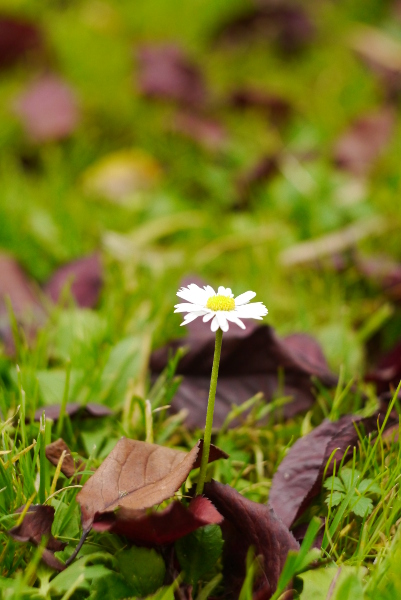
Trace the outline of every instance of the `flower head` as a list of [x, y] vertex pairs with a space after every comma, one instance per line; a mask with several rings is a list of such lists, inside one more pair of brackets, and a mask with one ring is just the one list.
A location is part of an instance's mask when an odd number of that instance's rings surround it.
[[219, 287], [217, 294], [211, 286], [204, 286], [203, 289], [195, 284], [189, 284], [188, 287], [183, 287], [177, 292], [177, 296], [185, 300], [186, 302], [175, 305], [175, 313], [187, 312], [181, 325], [186, 325], [194, 320], [199, 316], [203, 316], [203, 322], [211, 321], [211, 329], [214, 333], [220, 327], [225, 333], [229, 327], [229, 322], [235, 323], [244, 330], [245, 326], [241, 319], [249, 318], [261, 320], [268, 312], [268, 311], [262, 302], [249, 303], [250, 300], [256, 296], [256, 293], [251, 291], [246, 292], [234, 298], [230, 288]]

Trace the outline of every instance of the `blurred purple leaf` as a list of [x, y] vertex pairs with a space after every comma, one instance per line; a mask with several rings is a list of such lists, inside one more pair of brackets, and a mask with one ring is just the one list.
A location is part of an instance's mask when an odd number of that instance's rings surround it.
[[30, 22], [14, 17], [8, 16], [4, 14], [0, 16], [0, 69], [11, 66], [20, 60], [25, 59], [40, 52], [43, 48], [43, 42], [41, 33], [37, 26]]
[[291, 112], [291, 106], [289, 102], [282, 97], [269, 93], [262, 89], [248, 87], [250, 88], [240, 88], [232, 92], [229, 101], [232, 106], [239, 109], [246, 109], [251, 108], [256, 109], [265, 114], [269, 119], [273, 125], [281, 125], [286, 122]]
[[59, 268], [53, 275], [45, 286], [45, 292], [54, 302], [58, 302], [61, 293], [66, 286], [71, 286], [71, 293], [77, 305], [83, 308], [93, 308], [98, 302], [103, 282], [103, 270], [100, 256], [97, 252], [69, 263]]
[[389, 109], [382, 109], [380, 111], [358, 118], [340, 138], [335, 145], [334, 150], [334, 160], [337, 166], [358, 176], [366, 175], [375, 162], [383, 152], [390, 141], [395, 125], [395, 114]]
[[395, 390], [398, 386], [401, 380], [401, 340], [399, 340], [391, 350], [384, 354], [378, 362], [378, 363], [365, 377], [366, 380], [376, 383], [377, 394], [383, 394], [391, 390]]
[[191, 139], [208, 150], [220, 150], [225, 146], [227, 139], [227, 135], [223, 127], [218, 121], [210, 119], [198, 114], [187, 112], [180, 112], [175, 117], [173, 124], [173, 131], [181, 134]]
[[309, 16], [301, 6], [296, 6], [288, 2], [282, 2], [278, 4], [260, 3], [260, 5], [251, 7], [243, 14], [237, 15], [226, 23], [221, 24], [216, 36], [219, 41], [235, 44], [255, 39], [275, 43], [284, 54], [292, 54], [298, 52], [311, 42], [315, 34], [315, 28]]
[[[66, 403], [65, 412], [70, 418], [80, 415], [87, 417], [98, 417], [111, 416], [112, 412], [108, 407], [95, 403], [88, 403], [84, 406], [76, 402]], [[52, 419], [53, 421], [57, 421], [60, 415], [61, 405], [56, 404], [43, 407], [36, 410], [34, 419], [38, 422], [41, 418], [43, 413], [44, 412], [47, 419]]]
[[401, 302], [401, 264], [396, 262], [387, 256], [356, 256], [354, 261], [359, 272], [368, 279], [377, 284], [381, 287], [385, 294], [389, 296], [392, 300]]
[[171, 100], [187, 106], [198, 107], [203, 106], [208, 98], [208, 94], [202, 74], [198, 67], [192, 64], [180, 48], [173, 45], [147, 45], [138, 50], [138, 83], [141, 93], [148, 97], [158, 99]]
[[45, 322], [46, 314], [41, 302], [39, 292], [33, 283], [14, 259], [6, 254], [0, 252], [0, 336], [5, 344], [7, 353], [11, 355], [14, 351], [14, 344], [10, 326], [6, 298], [9, 298], [18, 323], [24, 328], [29, 340], [33, 337], [37, 328]]
[[79, 119], [79, 113], [77, 101], [75, 94], [69, 85], [59, 77], [51, 74], [47, 74], [32, 82], [22, 94], [16, 98], [14, 105], [15, 112], [19, 116], [28, 135], [36, 142], [43, 142], [61, 139], [68, 136], [76, 129]]

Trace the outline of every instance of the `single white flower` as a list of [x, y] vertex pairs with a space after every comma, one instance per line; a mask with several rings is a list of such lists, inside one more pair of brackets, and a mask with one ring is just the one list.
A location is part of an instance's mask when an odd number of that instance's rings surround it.
[[202, 315], [204, 323], [211, 320], [211, 329], [214, 333], [220, 327], [224, 332], [228, 331], [229, 326], [228, 322], [233, 322], [245, 330], [245, 326], [241, 319], [251, 318], [260, 320], [269, 312], [262, 302], [249, 303], [250, 300], [256, 296], [256, 292], [250, 291], [246, 292], [234, 298], [230, 288], [219, 287], [217, 294], [211, 286], [204, 286], [203, 289], [195, 284], [189, 284], [188, 287], [183, 287], [176, 294], [187, 302], [176, 304], [174, 313], [187, 312], [181, 325], [186, 325]]

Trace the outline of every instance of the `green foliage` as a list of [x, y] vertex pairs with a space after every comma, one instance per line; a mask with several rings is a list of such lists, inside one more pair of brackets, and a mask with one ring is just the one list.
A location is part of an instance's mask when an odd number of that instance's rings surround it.
[[346, 495], [353, 489], [354, 493], [350, 498], [350, 505], [351, 509], [354, 514], [363, 518], [370, 514], [373, 509], [373, 503], [372, 499], [365, 496], [369, 494], [381, 494], [381, 487], [369, 478], [361, 479], [361, 474], [357, 469], [343, 468], [339, 477], [335, 476], [329, 477], [324, 483], [324, 487], [332, 492], [326, 499], [327, 504], [333, 506], [339, 505]]
[[152, 549], [134, 547], [119, 552], [118, 557], [118, 562], [120, 570], [126, 582], [130, 587], [133, 593], [141, 597], [154, 593], [163, 583], [166, 570], [165, 564], [162, 556]]
[[223, 546], [222, 534], [220, 527], [216, 525], [209, 525], [199, 529], [180, 539], [175, 544], [175, 548], [180, 565], [184, 573], [184, 580], [196, 587], [199, 581], [203, 581], [205, 577], [216, 571]]

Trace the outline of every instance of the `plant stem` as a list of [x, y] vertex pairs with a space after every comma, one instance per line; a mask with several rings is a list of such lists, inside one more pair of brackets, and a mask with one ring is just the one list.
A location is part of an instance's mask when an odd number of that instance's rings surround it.
[[220, 359], [222, 343], [223, 331], [219, 328], [216, 332], [214, 356], [212, 369], [208, 402], [204, 435], [204, 439], [200, 471], [196, 491], [196, 495], [202, 495], [206, 476], [209, 457], [212, 432], [214, 407]]

